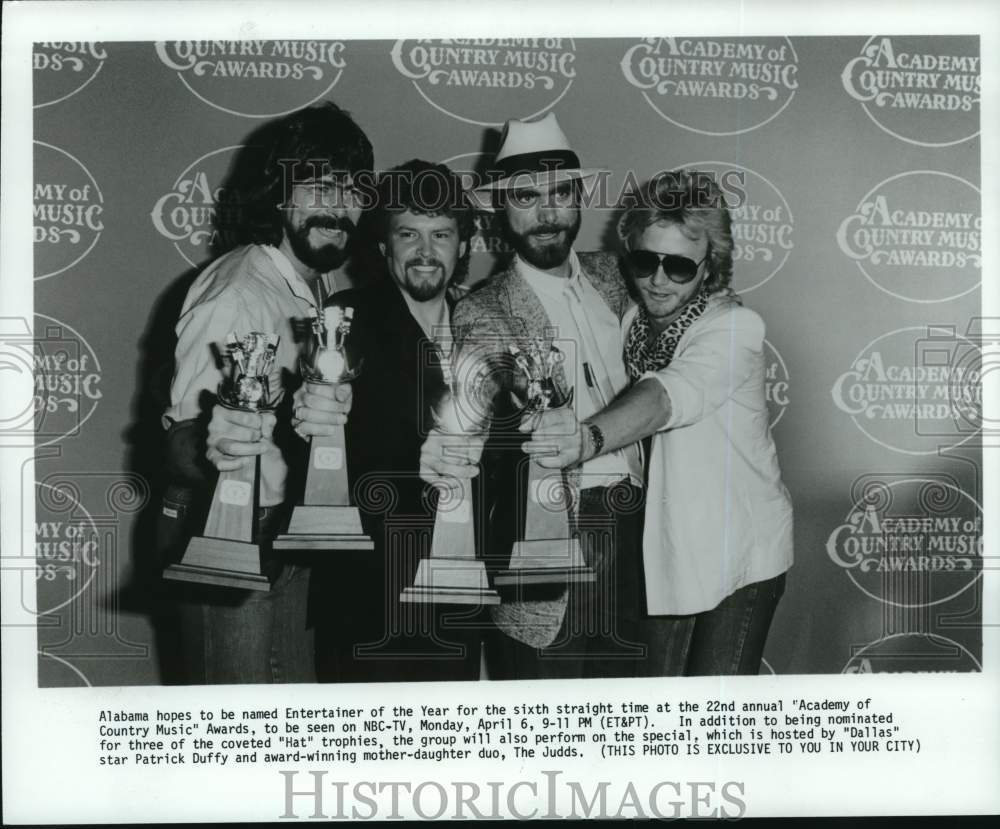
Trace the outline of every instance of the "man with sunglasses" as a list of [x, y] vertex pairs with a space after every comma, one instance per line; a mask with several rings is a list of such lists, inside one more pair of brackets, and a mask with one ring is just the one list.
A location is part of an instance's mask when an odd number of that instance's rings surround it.
[[647, 249], [628, 250], [625, 255], [626, 265], [634, 276], [636, 289], [640, 297], [653, 334], [659, 334], [678, 316], [681, 311], [701, 290], [707, 253], [696, 260], [690, 257], [698, 255], [697, 246], [675, 226], [669, 226], [652, 232], [657, 238], [649, 240], [651, 244], [664, 248], [670, 248], [684, 253], [662, 253]]
[[[525, 353], [539, 340], [556, 348], [561, 361], [554, 374], [556, 389], [581, 420], [609, 404], [628, 385], [620, 347], [620, 319], [630, 302], [615, 254], [575, 252], [573, 245], [581, 224], [580, 196], [583, 185], [598, 173], [583, 168], [552, 113], [537, 122], [508, 121], [494, 166], [499, 176], [474, 192], [484, 210], [502, 212], [506, 235], [516, 254], [508, 267], [458, 304], [452, 320], [461, 360], [478, 360], [503, 367], [513, 346]], [[584, 464], [569, 475], [574, 497], [570, 517], [586, 562], [595, 572], [595, 583], [526, 583], [503, 593], [501, 606], [489, 609], [497, 631], [485, 638], [490, 678], [530, 678], [635, 675], [644, 653], [634, 633], [639, 602], [637, 576], [642, 470], [638, 446], [624, 447]], [[492, 430], [481, 461], [485, 479], [480, 514], [486, 522], [487, 554], [495, 560], [506, 560], [523, 527], [527, 466], [520, 448], [525, 436], [517, 431], [517, 413], [503, 393], [494, 402]], [[483, 442], [467, 438], [455, 448], [444, 435], [432, 434], [423, 446], [422, 475], [447, 485], [450, 476], [468, 478], [477, 474]]]
[[624, 261], [641, 303], [623, 319], [625, 363], [633, 385], [611, 405], [579, 424], [570, 411], [558, 410], [543, 414], [526, 449], [544, 467], [572, 466], [634, 441], [651, 438], [643, 553], [648, 619], [642, 627], [650, 646], [650, 673], [657, 675], [758, 674], [768, 631], [792, 560], [792, 514], [790, 498], [782, 482], [765, 399], [763, 349], [765, 324], [729, 289], [733, 266], [731, 220], [720, 190], [709, 177], [681, 170], [656, 176], [636, 194], [636, 205], [623, 213], [617, 231], [625, 248]]
[[[220, 257], [197, 277], [188, 292], [176, 327], [177, 341], [170, 407], [166, 410], [168, 487], [160, 520], [160, 546], [171, 559], [183, 554], [186, 538], [201, 531], [215, 480], [214, 470], [232, 470], [261, 458], [258, 531], [273, 582], [269, 593], [204, 585], [176, 586], [186, 682], [198, 684], [302, 682], [314, 679], [313, 650], [306, 624], [308, 568], [268, 557], [268, 544], [281, 529], [302, 477], [289, 471], [302, 461], [304, 444], [290, 428], [291, 393], [298, 382], [300, 346], [292, 321], [315, 314], [334, 287], [334, 271], [347, 260], [350, 241], [362, 211], [357, 185], [373, 168], [372, 146], [362, 130], [346, 112], [329, 102], [303, 109], [265, 126], [258, 137], [265, 159], [254, 182], [249, 183], [242, 232], [249, 242]], [[280, 338], [268, 381], [275, 412], [255, 413], [231, 409], [216, 403], [216, 393], [224, 375], [212, 351], [223, 348], [230, 332], [277, 334]], [[350, 386], [340, 386], [331, 391], [341, 421], [350, 404]]]

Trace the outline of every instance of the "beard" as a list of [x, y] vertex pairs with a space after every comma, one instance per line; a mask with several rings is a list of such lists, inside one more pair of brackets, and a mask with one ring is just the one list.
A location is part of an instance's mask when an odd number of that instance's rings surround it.
[[[322, 216], [312, 216], [299, 225], [294, 227], [286, 217], [283, 223], [285, 235], [296, 258], [304, 265], [320, 273], [324, 273], [336, 269], [345, 262], [348, 256], [351, 242], [356, 232], [356, 226], [348, 217]], [[315, 246], [310, 239], [310, 231], [314, 228], [323, 228], [342, 231], [345, 236], [343, 246], [331, 241]]]
[[[402, 286], [414, 301], [424, 302], [436, 297], [444, 291], [447, 283], [447, 278], [444, 264], [435, 258], [425, 259], [414, 258], [406, 262], [404, 268], [404, 277]], [[437, 266], [438, 272], [428, 277], [417, 277], [411, 276], [411, 268], [416, 266], [423, 267]]]
[[[536, 225], [521, 233], [516, 233], [508, 227], [510, 243], [518, 255], [526, 262], [536, 268], [546, 270], [559, 266], [566, 261], [581, 226], [582, 216], [578, 211], [570, 224], [556, 224]], [[539, 241], [537, 235], [549, 233], [562, 233], [551, 240]]]

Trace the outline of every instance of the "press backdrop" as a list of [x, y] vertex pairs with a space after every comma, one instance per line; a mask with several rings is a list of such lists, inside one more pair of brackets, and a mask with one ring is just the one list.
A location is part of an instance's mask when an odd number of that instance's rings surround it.
[[[36, 431], [37, 569], [22, 572], [25, 602], [38, 608], [40, 685], [154, 684], [163, 681], [150, 559], [166, 361], [177, 311], [193, 274], [231, 241], [224, 230], [238, 220], [239, 206], [221, 190], [243, 143], [267, 120], [322, 99], [350, 110], [372, 140], [380, 169], [420, 156], [474, 173], [491, 159], [503, 120], [554, 113], [586, 166], [607, 168], [607, 197], [659, 171], [688, 166], [717, 173], [736, 205], [736, 288], [767, 323], [767, 388], [780, 464], [795, 505], [795, 564], [766, 649], [766, 670], [781, 673], [979, 670], [981, 530], [978, 375], [980, 331], [979, 50], [978, 38], [875, 36], [868, 38], [649, 38], [628, 40], [326, 41], [38, 43], [34, 51], [35, 301], [34, 342], [26, 324], [5, 336], [33, 353], [38, 395], [25, 429]], [[598, 205], [585, 211], [577, 249], [610, 247], [613, 210]], [[486, 221], [474, 241], [469, 281], [486, 278], [504, 250]]]

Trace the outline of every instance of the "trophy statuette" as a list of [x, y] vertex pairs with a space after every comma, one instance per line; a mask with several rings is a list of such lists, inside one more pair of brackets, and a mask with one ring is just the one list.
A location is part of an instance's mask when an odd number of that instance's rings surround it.
[[[231, 471], [220, 471], [203, 535], [191, 539], [180, 562], [167, 566], [163, 576], [168, 579], [264, 591], [270, 590], [270, 581], [262, 565], [260, 545], [256, 538], [261, 459], [259, 455], [253, 458], [253, 462]], [[270, 411], [269, 375], [279, 340], [278, 335], [253, 332], [241, 338], [234, 333], [229, 334], [227, 349], [235, 375], [219, 385], [218, 405], [249, 412]]]
[[[374, 541], [364, 533], [358, 508], [350, 504], [350, 491], [347, 470], [345, 433], [343, 425], [336, 425], [331, 435], [315, 435], [311, 437], [303, 503], [294, 507], [287, 532], [275, 539], [274, 548], [278, 550], [374, 550]], [[352, 366], [346, 345], [351, 329], [354, 313], [351, 307], [328, 306], [313, 318], [311, 336], [302, 359], [303, 382], [328, 385], [350, 382], [360, 374], [360, 361]]]
[[[433, 531], [430, 555], [419, 562], [413, 585], [404, 589], [400, 595], [400, 602], [490, 605], [500, 604], [500, 597], [490, 586], [485, 562], [476, 557], [471, 480], [458, 480], [446, 504], [443, 495], [439, 498]], [[470, 433], [460, 414], [473, 411], [468, 400], [482, 395], [467, 395], [466, 383], [455, 381], [448, 356], [442, 353], [441, 364], [449, 391], [437, 409], [437, 427], [448, 434], [458, 436]], [[474, 383], [483, 376], [474, 369], [469, 376]]]
[[[571, 536], [569, 529], [569, 489], [561, 470], [545, 469], [529, 457], [524, 513], [525, 525], [524, 538], [514, 542], [508, 567], [493, 572], [493, 585], [504, 586], [544, 583], [592, 582], [596, 580], [595, 572], [584, 561], [578, 538]], [[552, 344], [546, 349], [543, 341], [539, 338], [533, 341], [526, 352], [510, 344], [509, 349], [515, 365], [528, 384], [521, 415], [539, 415], [547, 409], [572, 404], [572, 390], [563, 398], [554, 382], [554, 369], [563, 356]]]

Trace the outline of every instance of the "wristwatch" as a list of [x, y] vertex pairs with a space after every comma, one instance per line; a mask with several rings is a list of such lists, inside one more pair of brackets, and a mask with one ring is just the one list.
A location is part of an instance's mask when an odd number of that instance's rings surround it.
[[602, 431], [595, 423], [584, 423], [589, 432], [591, 442], [593, 447], [593, 451], [590, 457], [594, 457], [600, 455], [604, 445], [605, 439]]

